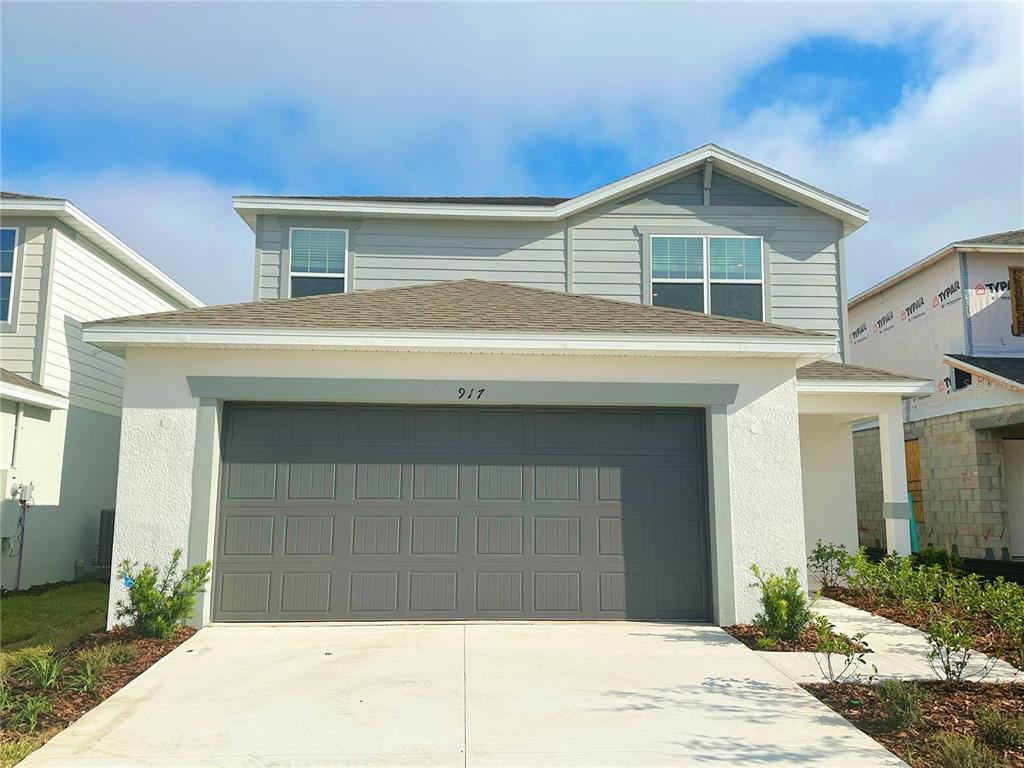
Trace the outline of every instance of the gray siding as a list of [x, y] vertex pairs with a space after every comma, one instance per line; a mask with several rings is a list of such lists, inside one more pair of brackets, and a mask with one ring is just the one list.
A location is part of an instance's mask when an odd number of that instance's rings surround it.
[[36, 220], [22, 220], [12, 217], [3, 217], [2, 226], [17, 229], [17, 242], [14, 292], [10, 323], [2, 326], [3, 335], [0, 344], [0, 366], [8, 370], [38, 382], [39, 352], [39, 342], [44, 324], [43, 307], [46, 288], [46, 253], [48, 246], [48, 226]]
[[[771, 321], [842, 335], [842, 309], [838, 238], [842, 228], [836, 219], [754, 188], [717, 171], [713, 173], [709, 207], [703, 205], [703, 171], [692, 172], [636, 195], [586, 212], [566, 222], [543, 223], [416, 221], [409, 220], [260, 217], [257, 229], [257, 298], [268, 299], [280, 297], [287, 271], [287, 229], [293, 226], [347, 227], [350, 231], [351, 289], [360, 290], [471, 277], [638, 302], [643, 301], [642, 227], [661, 228], [684, 234], [744, 234], [764, 236], [768, 251], [768, 317]], [[567, 232], [571, 261], [566, 269]]]

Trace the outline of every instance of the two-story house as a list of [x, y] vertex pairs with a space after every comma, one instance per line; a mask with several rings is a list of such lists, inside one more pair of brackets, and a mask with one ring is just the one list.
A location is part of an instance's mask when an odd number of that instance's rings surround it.
[[126, 376], [115, 556], [157, 562], [181, 546], [191, 562], [214, 561], [213, 582], [196, 621], [520, 618], [747, 620], [756, 611], [749, 566], [804, 568], [806, 549], [818, 538], [857, 544], [851, 423], [873, 416], [883, 425], [887, 532], [892, 548], [908, 551], [909, 531], [903, 458], [902, 398], [928, 389], [927, 381], [842, 364], [846, 337], [844, 240], [868, 220], [864, 208], [722, 148], [711, 144], [573, 198], [236, 197], [234, 207], [255, 233], [254, 302], [89, 323], [85, 339], [124, 358]]
[[[91, 566], [97, 557], [101, 511], [115, 509], [116, 483], [124, 360], [82, 341], [82, 322], [128, 314], [198, 307], [202, 303], [68, 200], [0, 192], [0, 488], [4, 494], [0, 514], [0, 585], [6, 589], [67, 580], [74, 577], [77, 563]], [[19, 500], [31, 501], [25, 509]]]
[[[850, 300], [849, 360], [936, 381], [935, 392], [906, 401], [905, 452], [919, 542], [956, 550], [963, 556], [985, 558], [1024, 558], [1024, 229], [958, 241], [941, 249]], [[869, 422], [855, 431], [860, 539], [867, 546], [879, 546], [883, 540], [878, 440], [878, 432]]]

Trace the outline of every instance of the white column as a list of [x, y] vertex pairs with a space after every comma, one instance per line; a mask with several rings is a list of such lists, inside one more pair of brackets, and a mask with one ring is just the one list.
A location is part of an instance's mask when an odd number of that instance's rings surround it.
[[878, 414], [883, 490], [883, 516], [885, 523], [887, 552], [907, 555], [911, 553], [910, 524], [911, 511], [908, 499], [902, 407], [900, 399], [894, 397], [894, 404]]
[[[189, 525], [188, 566], [212, 560], [215, 529], [214, 521], [218, 502], [217, 478], [220, 462], [219, 439], [220, 405], [216, 399], [200, 399], [196, 414], [196, 429], [192, 487], [192, 502]], [[205, 591], [197, 596], [195, 613], [191, 625], [200, 628], [210, 622], [211, 610], [212, 572]]]

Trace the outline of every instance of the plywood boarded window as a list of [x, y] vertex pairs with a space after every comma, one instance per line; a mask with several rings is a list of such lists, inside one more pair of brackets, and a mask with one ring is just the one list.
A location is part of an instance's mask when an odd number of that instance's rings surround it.
[[919, 441], [916, 439], [905, 441], [905, 458], [907, 477], [907, 486], [911, 501], [915, 521], [919, 524], [924, 522], [923, 498], [921, 472], [920, 451]]
[[1014, 336], [1024, 336], [1024, 267], [1018, 267], [1010, 266], [1009, 271], [1009, 280], [1012, 318], [1011, 331]]

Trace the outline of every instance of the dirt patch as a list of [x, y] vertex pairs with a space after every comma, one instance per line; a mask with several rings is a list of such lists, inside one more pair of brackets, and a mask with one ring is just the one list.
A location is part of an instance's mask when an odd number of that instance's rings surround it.
[[[818, 633], [814, 628], [808, 627], [798, 640], [792, 641], [777, 640], [769, 647], [763, 647], [759, 643], [763, 642], [766, 636], [763, 630], [755, 625], [749, 624], [739, 624], [722, 628], [728, 633], [751, 649], [772, 652], [812, 652], [816, 649], [819, 639]], [[867, 646], [851, 642], [851, 649], [863, 652], [871, 652]], [[838, 636], [833, 633], [834, 638]]]
[[855, 684], [814, 684], [801, 686], [914, 768], [928, 768], [939, 765], [936, 738], [940, 733], [973, 737], [993, 751], [1006, 766], [1024, 766], [1024, 747], [999, 747], [986, 743], [976, 720], [977, 711], [983, 707], [995, 707], [1009, 717], [1024, 715], [1024, 684], [964, 683], [952, 691], [938, 681], [919, 683], [926, 698], [920, 703], [922, 718], [919, 724], [895, 730], [886, 723], [885, 713], [874, 686]]
[[[933, 609], [909, 610], [899, 602], [885, 602], [876, 598], [857, 594], [844, 587], [831, 587], [822, 590], [821, 594], [860, 609], [915, 628], [926, 631], [929, 624], [941, 615], [945, 606], [936, 602]], [[1007, 634], [991, 623], [986, 615], [975, 614], [965, 618], [970, 627], [976, 650], [987, 655], [999, 658], [1013, 665], [1020, 665], [1020, 654]]]
[[[24, 731], [6, 727], [11, 713], [17, 709], [19, 699], [27, 695], [44, 697], [49, 704], [49, 711], [39, 714], [36, 732], [58, 731], [68, 726], [88, 711], [113, 694], [195, 633], [195, 628], [181, 627], [172, 639], [134, 638], [122, 629], [88, 635], [66, 652], [68, 662], [62, 678], [55, 687], [40, 692], [28, 675], [15, 671], [8, 680], [13, 708], [2, 713], [4, 726], [0, 732], [0, 742], [13, 741], [24, 735]], [[93, 693], [80, 692], [70, 689], [69, 676], [75, 673], [74, 656], [78, 650], [105, 645], [114, 642], [123, 642], [131, 645], [135, 652], [134, 659], [125, 663], [112, 665], [103, 672]]]

